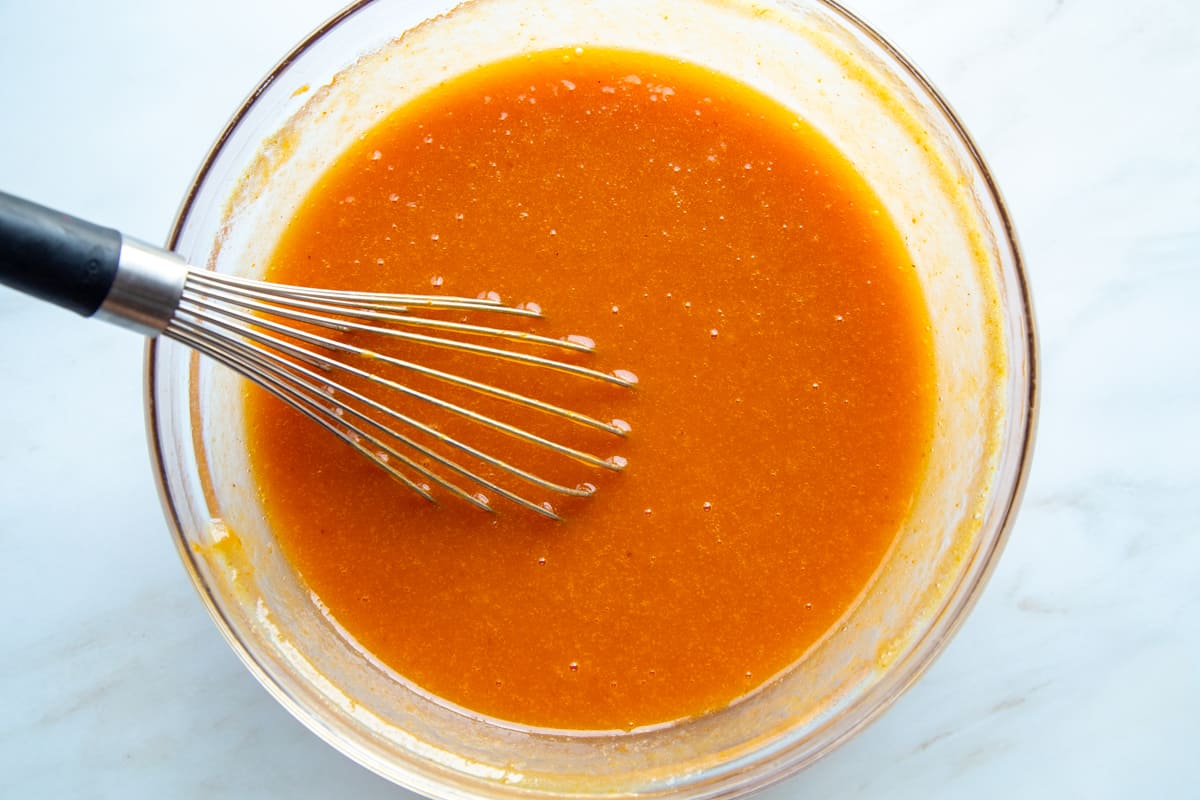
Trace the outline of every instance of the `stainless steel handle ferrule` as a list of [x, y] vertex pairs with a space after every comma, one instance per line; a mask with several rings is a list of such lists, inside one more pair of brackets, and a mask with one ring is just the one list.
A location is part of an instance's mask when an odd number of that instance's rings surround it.
[[156, 336], [165, 329], [179, 305], [187, 273], [187, 265], [183, 258], [172, 252], [122, 235], [117, 271], [112, 286], [94, 316], [150, 337]]

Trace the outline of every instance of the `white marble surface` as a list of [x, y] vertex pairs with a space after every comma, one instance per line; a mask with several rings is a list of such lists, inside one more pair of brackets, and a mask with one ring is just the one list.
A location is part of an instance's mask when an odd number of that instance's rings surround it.
[[[1191, 0], [1021, 0], [964, 3], [957, 0], [861, 0], [853, 5], [919, 63], [965, 118], [998, 176], [1023, 239], [1041, 327], [1045, 388], [1037, 456], [1024, 508], [998, 571], [966, 627], [920, 683], [865, 733], [810, 770], [766, 792], [770, 798], [1200, 797], [1200, 266], [1200, 5]], [[401, 797], [404, 793], [341, 757], [292, 720], [243, 669], [210, 622], [181, 567], [161, 515], [143, 441], [140, 340], [0, 289], [0, 604], [0, 797]], [[0, 0], [0, 187], [160, 242], [207, 145], [243, 96], [287, 46], [336, 10], [337, 0], [207, 0], [200, 2]]]

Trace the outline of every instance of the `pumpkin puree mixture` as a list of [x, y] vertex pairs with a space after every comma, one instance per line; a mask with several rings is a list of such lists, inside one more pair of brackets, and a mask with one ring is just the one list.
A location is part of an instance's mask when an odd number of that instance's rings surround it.
[[[343, 154], [305, 200], [273, 255], [268, 280], [334, 288], [469, 295], [493, 290], [511, 302], [535, 301], [547, 314], [528, 329], [556, 337], [579, 332], [597, 340], [597, 353], [579, 361], [602, 370], [630, 369], [641, 378], [635, 391], [425, 349], [411, 358], [463, 371], [633, 427], [627, 440], [499, 407], [486, 409], [506, 420], [544, 427], [581, 448], [629, 459], [624, 473], [606, 473], [463, 428], [462, 437], [570, 483], [587, 480], [599, 487], [593, 498], [567, 502], [526, 486], [522, 493], [553, 502], [565, 520], [550, 522], [497, 499], [489, 515], [445, 494], [432, 506], [315, 426], [251, 386], [245, 394], [248, 444], [263, 503], [283, 551], [332, 616], [359, 644], [410, 682], [468, 711], [532, 726], [574, 729], [627, 729], [696, 715], [730, 704], [794, 662], [837, 621], [866, 585], [890, 545], [921, 480], [936, 398], [927, 314], [913, 268], [881, 202], [831, 144], [784, 108], [747, 87], [698, 67], [652, 55], [599, 49], [549, 51], [481, 68], [453, 79], [393, 113]], [[450, 432], [460, 423], [437, 419]]]

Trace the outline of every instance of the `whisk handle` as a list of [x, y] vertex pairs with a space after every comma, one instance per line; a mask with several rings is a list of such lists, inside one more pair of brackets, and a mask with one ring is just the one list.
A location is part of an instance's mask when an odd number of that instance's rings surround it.
[[0, 191], [0, 282], [27, 294], [56, 304], [84, 316], [91, 316], [103, 303], [117, 275], [122, 241], [119, 231], [102, 227]]
[[165, 330], [179, 304], [187, 274], [187, 265], [179, 255], [85, 221], [0, 191], [0, 283], [88, 317], [94, 316], [151, 337]]

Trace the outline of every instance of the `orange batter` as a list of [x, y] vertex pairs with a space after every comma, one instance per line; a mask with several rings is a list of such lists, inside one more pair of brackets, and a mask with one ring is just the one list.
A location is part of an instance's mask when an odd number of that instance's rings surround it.
[[273, 256], [269, 280], [341, 288], [470, 295], [494, 290], [510, 301], [536, 300], [549, 317], [532, 329], [552, 335], [584, 332], [599, 343], [590, 367], [631, 369], [642, 379], [635, 392], [551, 379], [506, 365], [487, 376], [633, 426], [627, 442], [567, 427], [562, 436], [597, 451], [625, 455], [630, 467], [619, 476], [548, 461], [543, 471], [599, 485], [594, 498], [557, 506], [566, 518], [558, 524], [497, 502], [501, 514], [487, 515], [451, 498], [432, 507], [319, 429], [250, 387], [246, 394], [249, 448], [265, 506], [286, 555], [343, 628], [393, 670], [435, 695], [478, 713], [530, 725], [580, 729], [631, 728], [698, 714], [726, 705], [791, 664], [846, 611], [881, 562], [921, 480], [935, 399], [927, 313], [907, 254], [880, 201], [829, 143], [785, 109], [746, 87], [699, 68], [643, 53], [574, 49], [523, 57], [457, 77], [397, 111], [344, 154], [305, 201]]

